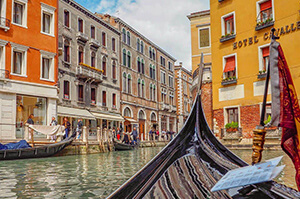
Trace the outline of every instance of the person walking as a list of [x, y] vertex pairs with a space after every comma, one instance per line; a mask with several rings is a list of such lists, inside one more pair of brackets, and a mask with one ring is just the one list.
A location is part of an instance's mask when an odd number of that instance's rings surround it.
[[131, 134], [133, 137], [134, 144], [135, 143], [137, 142], [138, 133], [136, 129], [136, 127], [134, 127], [132, 133]]
[[26, 122], [28, 124], [29, 124], [33, 125], [34, 124], [33, 117], [34, 119], [34, 114], [30, 114]]
[[64, 139], [67, 138], [68, 138], [70, 130], [70, 127], [71, 125], [67, 118], [65, 116], [64, 120], [63, 125], [65, 128], [65, 132]]
[[77, 128], [76, 126], [77, 139], [79, 139], [81, 137], [83, 124], [82, 121], [82, 119], [78, 119]]
[[117, 127], [117, 131], [116, 134], [117, 140], [120, 140], [121, 136], [121, 131], [119, 127]]
[[166, 132], [164, 128], [162, 131], [162, 140], [165, 141], [166, 137]]
[[[56, 117], [52, 117], [52, 119], [50, 125], [51, 126], [57, 126], [57, 122], [55, 118]], [[55, 142], [56, 138], [56, 135], [55, 134], [49, 137], [51, 137], [51, 141], [50, 139], [51, 142]]]

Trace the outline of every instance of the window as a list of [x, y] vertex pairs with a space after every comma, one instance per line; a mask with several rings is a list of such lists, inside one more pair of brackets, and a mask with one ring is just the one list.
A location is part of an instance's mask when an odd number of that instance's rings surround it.
[[131, 117], [131, 111], [127, 106], [124, 110], [124, 116], [127, 117]]
[[102, 106], [106, 106], [106, 91], [102, 91]]
[[261, 49], [262, 53], [262, 66], [261, 71], [266, 71], [267, 69], [267, 68], [269, 61], [269, 46], [268, 46], [266, 47], [265, 47]]
[[150, 84], [150, 99], [152, 102], [152, 95], [153, 93], [152, 88], [152, 84]]
[[93, 26], [91, 26], [91, 38], [95, 39], [95, 27]]
[[64, 24], [66, 27], [70, 27], [70, 22], [69, 11], [65, 10], [64, 11]]
[[165, 67], [165, 58], [161, 56], [160, 57], [160, 61], [161, 65]]
[[131, 67], [131, 54], [129, 50], [127, 53], [127, 65], [130, 69]]
[[13, 23], [23, 26], [26, 26], [27, 24], [26, 20], [27, 12], [27, 1], [21, 0], [17, 1], [15, 0], [13, 4]]
[[116, 95], [114, 92], [112, 95], [112, 107], [115, 108], [116, 108]]
[[153, 48], [152, 53], [152, 57], [154, 61], [155, 59], [155, 53]]
[[107, 64], [106, 59], [104, 56], [102, 60], [102, 65], [103, 75], [106, 76], [106, 62]]
[[91, 104], [96, 104], [96, 88], [91, 88]]
[[140, 39], [138, 37], [137, 42], [137, 51], [140, 51]]
[[68, 63], [70, 63], [70, 44], [69, 40], [65, 40], [64, 43], [64, 61]]
[[112, 38], [112, 50], [115, 51], [116, 51], [116, 45], [115, 38]]
[[224, 76], [225, 80], [227, 78], [236, 78], [236, 69], [235, 56], [231, 56], [224, 58], [225, 62], [224, 72]]
[[161, 83], [165, 84], [166, 83], [165, 74], [165, 73], [161, 71]]
[[141, 95], [141, 82], [139, 78], [138, 80], [138, 97], [142, 96]]
[[184, 95], [185, 95], [189, 94], [187, 92], [187, 83], [185, 82], [183, 82], [183, 89]]
[[150, 73], [150, 78], [153, 78], [153, 71], [151, 63], [149, 68], [150, 70], [149, 75]]
[[116, 63], [115, 60], [114, 62], [113, 60], [112, 67], [112, 76], [113, 80], [116, 80], [117, 78]]
[[123, 92], [127, 92], [126, 91], [127, 77], [126, 79], [127, 76], [126, 73], [123, 73], [123, 85], [122, 83], [123, 88]]
[[152, 71], [152, 78], [155, 79], [156, 79], [155, 65], [153, 65], [152, 68], [153, 68]]
[[130, 33], [131, 32], [127, 31], [127, 44], [130, 45]]
[[150, 46], [149, 48], [149, 56], [151, 60], [152, 58], [152, 51]]
[[126, 42], [126, 32], [124, 28], [122, 30], [122, 40], [125, 44]]
[[168, 69], [172, 71], [173, 69], [173, 64], [170, 62], [168, 62]]
[[84, 88], [83, 90], [83, 85], [78, 85], [78, 100], [79, 102], [83, 102], [83, 98], [84, 94], [83, 95]]
[[11, 71], [15, 74], [23, 75], [21, 74], [25, 73], [23, 71], [24, 66], [23, 68], [24, 60], [24, 53], [22, 52], [17, 51], [13, 51], [13, 71]]
[[199, 48], [208, 47], [210, 46], [209, 28], [202, 28], [204, 29], [199, 29]]
[[82, 46], [79, 46], [78, 53], [78, 61], [79, 65], [81, 63], [83, 63], [84, 59], [83, 61], [84, 57], [83, 59], [84, 54], [84, 50]]
[[169, 76], [169, 87], [173, 88], [173, 77], [171, 76]]
[[259, 9], [260, 11], [258, 17], [258, 21], [256, 22], [266, 22], [268, 20], [273, 20], [273, 14], [272, 5], [272, 1], [270, 0], [266, 0], [268, 1], [263, 1], [259, 3]]
[[141, 43], [141, 47], [140, 52], [143, 53], [144, 53], [144, 44], [142, 40]]
[[234, 16], [235, 15], [231, 14], [229, 15], [228, 15], [224, 17], [223, 16], [224, 29], [222, 29], [223, 35], [228, 35], [233, 34], [235, 33], [234, 22]]
[[128, 74], [127, 83], [128, 91], [127, 89], [128, 93], [131, 93], [131, 76], [132, 75]]
[[145, 96], [145, 92], [144, 88], [145, 84], [143, 79], [142, 81], [141, 90], [142, 97], [144, 98]]
[[173, 95], [170, 94], [169, 97], [169, 104], [172, 105], [173, 105], [173, 99], [174, 99]]
[[96, 66], [96, 53], [93, 51], [91, 54], [91, 66], [94, 67]]
[[41, 12], [42, 20], [41, 25], [42, 25], [41, 29], [43, 33], [50, 34], [50, 35], [54, 36], [54, 18], [55, 8], [46, 4], [42, 3], [41, 4]]
[[138, 71], [140, 74], [141, 70], [141, 64], [139, 56], [137, 59], [137, 65]]
[[46, 58], [42, 57], [42, 78], [45, 79], [49, 79], [49, 76], [51, 64], [51, 60], [48, 58]]
[[102, 45], [105, 46], [106, 46], [106, 33], [104, 32], [102, 32]]
[[226, 109], [227, 117], [227, 121], [228, 123], [237, 122], [237, 124], [239, 119], [238, 112], [238, 108], [228, 108]]
[[127, 50], [123, 49], [123, 65], [126, 66], [126, 55], [127, 57], [126, 51]]
[[78, 31], [82, 33], [83, 33], [83, 20], [80, 18], [78, 18]]
[[141, 69], [142, 74], [146, 73], [145, 72], [144, 66], [145, 64], [144, 65], [144, 60], [142, 58]]
[[64, 81], [64, 94], [63, 98], [66, 99], [70, 99], [69, 86], [70, 88], [69, 83], [69, 81]]
[[156, 98], [156, 89], [155, 91], [156, 88], [154, 84], [153, 86], [153, 99], [155, 102]]

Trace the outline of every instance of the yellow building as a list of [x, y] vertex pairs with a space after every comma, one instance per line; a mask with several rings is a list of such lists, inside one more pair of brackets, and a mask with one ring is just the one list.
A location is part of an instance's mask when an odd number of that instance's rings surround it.
[[[285, 54], [298, 94], [300, 94], [300, 58], [299, 54], [300, 46], [300, 8], [299, 1], [295, 0], [286, 1], [276, 0], [251, 0], [246, 2], [234, 0], [210, 0], [211, 24], [211, 43], [212, 61], [213, 103], [214, 117], [216, 120], [219, 128], [224, 128], [225, 124], [231, 122], [237, 122], [243, 133], [243, 137], [252, 137], [252, 131], [259, 123], [261, 106], [265, 82], [265, 71], [269, 54], [268, 47], [271, 41], [269, 36], [271, 28], [275, 28], [280, 39], [278, 40], [281, 44]], [[269, 104], [267, 108], [267, 114], [270, 114], [271, 99], [269, 95], [267, 100]]]

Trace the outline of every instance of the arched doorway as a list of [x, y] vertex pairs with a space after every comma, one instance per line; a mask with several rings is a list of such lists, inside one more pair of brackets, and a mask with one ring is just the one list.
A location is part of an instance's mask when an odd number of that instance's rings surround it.
[[[126, 132], [130, 132], [132, 131], [131, 126], [131, 122], [127, 120], [124, 122], [124, 131]], [[130, 118], [132, 117], [131, 110], [127, 107], [126, 107], [123, 112], [124, 117], [126, 118]]]
[[157, 118], [155, 113], [153, 112], [152, 111], [150, 118], [151, 123], [151, 127], [155, 129], [156, 131], [157, 129]]
[[145, 114], [143, 110], [140, 110], [138, 114], [139, 130], [139, 136], [141, 140], [145, 140], [145, 121], [146, 117], [145, 119]]

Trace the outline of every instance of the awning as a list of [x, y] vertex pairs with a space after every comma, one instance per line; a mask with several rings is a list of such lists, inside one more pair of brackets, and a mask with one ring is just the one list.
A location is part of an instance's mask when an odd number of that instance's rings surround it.
[[130, 122], [133, 123], [139, 123], [137, 121], [131, 118], [125, 118], [125, 120]]
[[98, 119], [103, 119], [111, 121], [124, 121], [124, 119], [121, 115], [117, 114], [104, 113], [100, 113], [92, 112], [93, 115]]
[[88, 119], [95, 120], [95, 118], [89, 111], [84, 109], [72, 108], [68, 107], [58, 106], [57, 112], [58, 116], [69, 117], [80, 118], [84, 119]]
[[263, 3], [260, 4], [260, 11], [262, 11], [272, 8], [272, 4], [271, 0], [270, 0], [268, 1], [267, 1]]
[[226, 59], [226, 64], [224, 69], [224, 73], [227, 72], [234, 71], [235, 69], [235, 56], [227, 58]]

